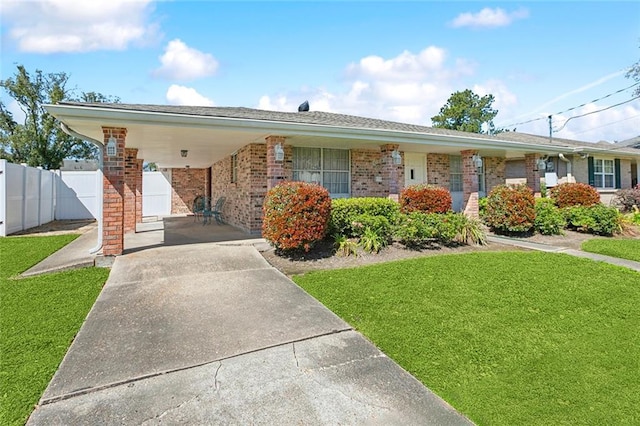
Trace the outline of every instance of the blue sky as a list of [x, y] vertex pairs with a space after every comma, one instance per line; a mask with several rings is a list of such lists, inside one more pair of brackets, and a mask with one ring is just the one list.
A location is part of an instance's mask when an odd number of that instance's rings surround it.
[[[640, 3], [636, 2], [292, 2], [247, 2], [112, 0], [2, 0], [2, 79], [13, 75], [16, 64], [24, 64], [29, 71], [65, 72], [71, 76], [69, 87], [121, 97], [121, 102], [132, 103], [238, 106], [291, 111], [308, 98], [311, 109], [381, 118], [427, 125], [453, 92], [469, 88], [482, 95], [492, 93], [499, 113], [494, 122], [524, 132], [548, 135], [547, 115], [554, 114], [555, 136], [589, 141], [626, 139], [640, 135], [640, 98], [606, 110], [579, 117], [632, 99], [632, 89], [598, 100], [635, 83], [624, 76], [626, 69], [640, 60]], [[20, 116], [15, 104], [3, 92], [1, 100]], [[539, 118], [531, 123], [512, 125]]]

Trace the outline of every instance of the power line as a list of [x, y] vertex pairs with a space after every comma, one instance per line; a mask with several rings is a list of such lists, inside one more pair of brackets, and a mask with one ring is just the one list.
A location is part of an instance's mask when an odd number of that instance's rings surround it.
[[640, 99], [640, 96], [636, 96], [628, 100], [603, 108], [599, 110], [593, 111], [579, 115], [570, 117], [570, 118], [566, 120], [562, 126], [557, 130], [553, 130], [556, 132], [563, 130], [567, 123], [573, 119], [578, 118], [604, 111], [624, 104], [628, 103], [637, 99]]
[[605, 124], [595, 127], [577, 132], [574, 132], [574, 135], [576, 135], [584, 133], [598, 129], [605, 127], [625, 121], [639, 117], [640, 117], [640, 115], [635, 115], [633, 116], [618, 120]]
[[[591, 103], [594, 103], [630, 89], [640, 84], [640, 82], [637, 82], [627, 87], [608, 94], [601, 97], [577, 106], [572, 107], [562, 111], [556, 113], [551, 115], [558, 115], [580, 108], [585, 106]], [[547, 117], [541, 117], [529, 120], [508, 125], [499, 127], [500, 129], [504, 129], [541, 120], [544, 120], [548, 119], [548, 115]], [[638, 99], [636, 98], [630, 100]]]

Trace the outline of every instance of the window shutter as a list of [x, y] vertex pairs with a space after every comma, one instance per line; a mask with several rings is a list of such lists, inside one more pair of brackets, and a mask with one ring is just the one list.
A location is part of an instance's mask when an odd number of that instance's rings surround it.
[[614, 168], [615, 178], [614, 176], [615, 182], [615, 188], [619, 190], [622, 186], [621, 185], [621, 168], [620, 159], [616, 158], [614, 161]]
[[594, 167], [594, 161], [593, 157], [589, 156], [587, 159], [588, 167], [588, 184], [591, 186], [595, 186]]

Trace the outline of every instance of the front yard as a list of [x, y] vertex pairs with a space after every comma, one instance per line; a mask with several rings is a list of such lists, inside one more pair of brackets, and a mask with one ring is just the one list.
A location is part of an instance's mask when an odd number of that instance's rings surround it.
[[294, 281], [369, 338], [383, 351], [439, 395], [478, 424], [639, 424], [640, 418], [640, 336], [640, 274], [626, 269], [560, 254], [521, 252], [481, 252], [466, 254], [437, 256], [393, 262], [351, 269], [316, 272], [294, 277]]
[[110, 273], [108, 269], [89, 268], [22, 279], [13, 279], [16, 275], [24, 271], [74, 239], [76, 235], [62, 235], [50, 237], [16, 237], [0, 238], [0, 296], [2, 311], [0, 318], [0, 390], [0, 425], [23, 425], [53, 375]]

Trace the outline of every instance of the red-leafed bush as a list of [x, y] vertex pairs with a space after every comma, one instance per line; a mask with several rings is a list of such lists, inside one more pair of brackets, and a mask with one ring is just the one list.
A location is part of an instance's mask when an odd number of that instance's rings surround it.
[[404, 213], [418, 212], [429, 213], [445, 213], [451, 210], [452, 202], [451, 194], [447, 189], [430, 185], [419, 184], [410, 186], [402, 190], [399, 199], [401, 210]]
[[563, 183], [551, 189], [550, 194], [551, 198], [555, 201], [556, 205], [560, 208], [575, 206], [589, 206], [597, 204], [600, 202], [600, 195], [594, 188], [584, 183]]
[[529, 233], [534, 227], [536, 215], [535, 206], [535, 199], [532, 191], [528, 186], [524, 185], [509, 186], [505, 185], [498, 185], [492, 190], [487, 198], [487, 203], [485, 212], [483, 219], [488, 226], [498, 233], [511, 234]]
[[301, 182], [288, 182], [280, 184], [268, 191], [263, 206], [264, 215], [262, 229], [263, 237], [279, 250], [290, 251], [302, 249], [308, 252], [314, 243], [323, 239], [327, 232], [331, 209], [331, 201], [328, 191], [320, 185]]

